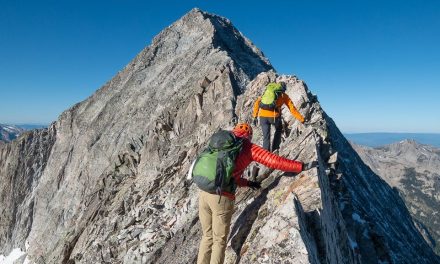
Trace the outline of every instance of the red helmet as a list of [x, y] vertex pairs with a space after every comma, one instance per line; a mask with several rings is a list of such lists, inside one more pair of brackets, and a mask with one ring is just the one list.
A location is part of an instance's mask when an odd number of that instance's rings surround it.
[[234, 128], [232, 132], [238, 137], [244, 137], [249, 139], [250, 140], [252, 139], [253, 133], [252, 129], [250, 125], [246, 123], [238, 123]]

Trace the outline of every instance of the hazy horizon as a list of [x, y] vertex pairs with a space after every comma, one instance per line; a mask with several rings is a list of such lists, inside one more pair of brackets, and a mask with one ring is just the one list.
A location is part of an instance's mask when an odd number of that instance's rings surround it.
[[429, 145], [440, 148], [440, 133], [400, 133], [378, 132], [373, 133], [343, 133], [347, 140], [351, 141], [357, 144], [372, 147], [379, 147], [390, 144], [399, 142], [403, 140], [414, 140], [419, 143]]

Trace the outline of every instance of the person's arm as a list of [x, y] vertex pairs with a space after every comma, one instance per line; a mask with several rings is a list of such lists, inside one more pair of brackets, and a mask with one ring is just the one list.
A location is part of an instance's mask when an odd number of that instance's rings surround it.
[[288, 107], [290, 111], [295, 118], [302, 123], [304, 123], [304, 118], [299, 111], [298, 111], [289, 97], [285, 92], [283, 95], [283, 101]]
[[270, 168], [284, 171], [289, 172], [295, 172], [297, 173], [302, 171], [303, 163], [296, 161], [287, 159], [274, 154], [268, 151], [257, 145], [252, 144], [251, 148], [251, 152], [252, 160], [262, 164]]
[[261, 99], [261, 97], [258, 97], [254, 104], [253, 109], [253, 115], [252, 113], [253, 118], [257, 118], [259, 110], [259, 106]]

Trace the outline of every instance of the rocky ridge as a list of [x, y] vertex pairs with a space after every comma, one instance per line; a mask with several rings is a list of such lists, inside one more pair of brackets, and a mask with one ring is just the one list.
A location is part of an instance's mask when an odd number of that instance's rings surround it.
[[[16, 153], [4, 155], [0, 161], [0, 176], [2, 184], [0, 209], [4, 214], [0, 228], [0, 253], [6, 253], [15, 247], [24, 248], [28, 242], [27, 258], [36, 263], [193, 263], [201, 236], [197, 214], [197, 188], [185, 179], [189, 166], [213, 132], [219, 128], [231, 128], [236, 121], [249, 121], [253, 101], [269, 81], [284, 80], [288, 85], [287, 92], [301, 112], [311, 120], [311, 126], [301, 126], [288, 113], [284, 113], [285, 133], [280, 155], [304, 161], [318, 160], [320, 167], [295, 175], [286, 175], [264, 169], [261, 176], [264, 188], [260, 191], [241, 189], [238, 194], [227, 252], [226, 263], [404, 263], [408, 260], [415, 263], [435, 263], [439, 261], [416, 228], [401, 198], [362, 162], [303, 82], [295, 77], [276, 74], [263, 54], [226, 19], [194, 9], [154, 38], [153, 42], [109, 82], [88, 99], [65, 111], [51, 127], [37, 132], [46, 135], [38, 138], [29, 134], [22, 135], [15, 143], [0, 147], [0, 153]], [[43, 146], [41, 152], [32, 154], [31, 148], [24, 148], [17, 142], [30, 142], [32, 146]], [[21, 192], [25, 197], [18, 201], [10, 197], [10, 192]], [[31, 157], [27, 162], [13, 163], [24, 156]], [[261, 142], [261, 133], [256, 129], [255, 140]], [[27, 173], [31, 167], [40, 173]], [[36, 182], [29, 187], [22, 184], [26, 182]]]

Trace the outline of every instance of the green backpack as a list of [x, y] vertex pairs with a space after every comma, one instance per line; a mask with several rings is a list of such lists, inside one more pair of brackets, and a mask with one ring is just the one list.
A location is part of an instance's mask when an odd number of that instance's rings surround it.
[[223, 130], [220, 130], [211, 136], [208, 147], [198, 156], [195, 162], [192, 173], [193, 180], [201, 190], [211, 193], [216, 193], [220, 195], [222, 191], [234, 193], [236, 186], [232, 176], [235, 164], [235, 160], [242, 148], [242, 140], [238, 138], [231, 132]]
[[261, 98], [261, 101], [259, 107], [266, 110], [275, 110], [276, 106], [276, 101], [279, 96], [284, 92], [284, 90], [283, 86], [279, 83], [269, 83], [266, 87], [266, 88]]

